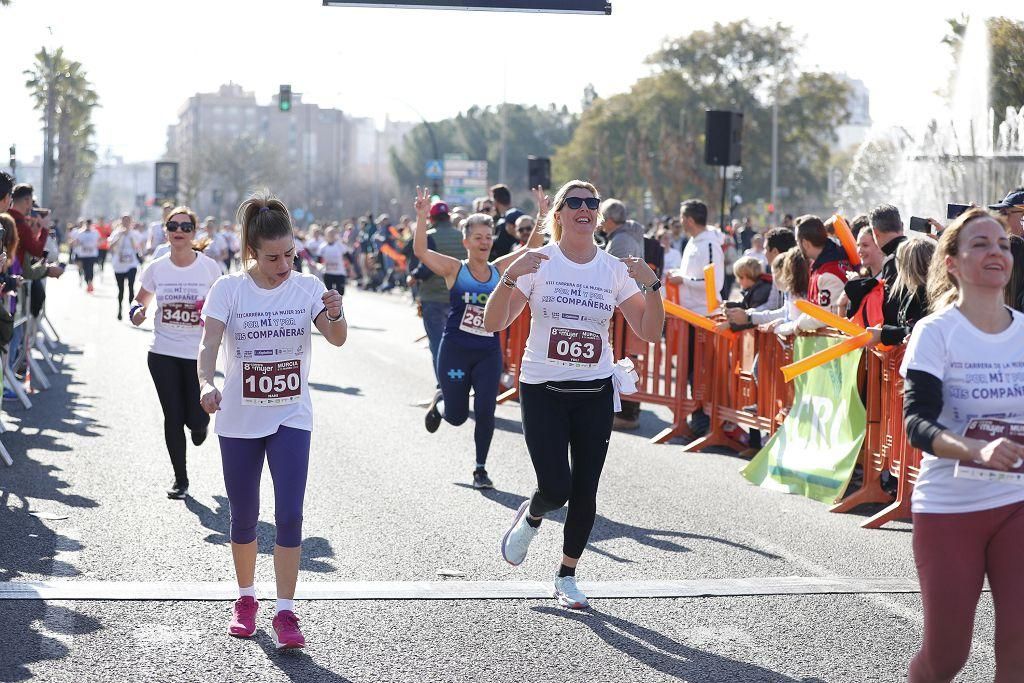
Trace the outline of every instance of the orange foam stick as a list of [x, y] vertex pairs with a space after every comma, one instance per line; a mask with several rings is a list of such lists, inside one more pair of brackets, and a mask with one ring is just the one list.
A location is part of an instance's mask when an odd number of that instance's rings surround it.
[[858, 267], [862, 262], [856, 250], [856, 242], [852, 232], [844, 218], [838, 214], [834, 214], [825, 225], [831, 224], [851, 264]]
[[708, 314], [718, 308], [718, 294], [716, 290], [716, 285], [715, 281], [714, 268], [713, 264], [708, 264], [703, 269], [706, 293], [707, 305], [707, 310]]
[[832, 327], [850, 336], [858, 336], [865, 332], [866, 329], [847, 319], [834, 314], [820, 307], [805, 300], [798, 300], [795, 305], [799, 310]]
[[697, 313], [691, 310], [669, 301], [663, 301], [664, 308], [668, 314], [681, 319], [695, 326], [705, 330], [731, 339], [735, 337], [735, 333], [731, 329], [719, 330], [714, 322], [708, 318]]
[[845, 354], [865, 346], [871, 342], [873, 335], [869, 332], [865, 332], [857, 336], [848, 338], [841, 342], [798, 361], [780, 368], [787, 383], [799, 376], [815, 368], [823, 365]]

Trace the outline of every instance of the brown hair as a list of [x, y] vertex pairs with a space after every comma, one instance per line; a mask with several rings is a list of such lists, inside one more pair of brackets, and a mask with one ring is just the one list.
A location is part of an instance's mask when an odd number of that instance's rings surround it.
[[956, 257], [959, 253], [959, 240], [962, 232], [970, 222], [980, 219], [991, 219], [1003, 225], [1002, 221], [987, 210], [979, 207], [973, 207], [964, 212], [943, 231], [940, 237], [928, 272], [927, 283], [927, 297], [930, 312], [938, 312], [954, 304], [959, 296], [959, 284], [954, 276], [949, 271], [945, 262], [946, 257]]
[[797, 243], [801, 240], [805, 240], [810, 243], [814, 248], [823, 248], [828, 240], [828, 233], [820, 217], [813, 215], [802, 215], [795, 220]]
[[809, 266], [806, 258], [798, 247], [794, 247], [776, 257], [772, 265], [772, 270], [777, 288], [783, 292], [788, 292], [804, 298], [807, 294], [809, 283]]
[[913, 238], [900, 243], [895, 253], [897, 276], [887, 298], [891, 301], [912, 296], [927, 283], [929, 270], [935, 251], [935, 242], [929, 238]]
[[[599, 200], [601, 199], [596, 187], [587, 181], [576, 179], [565, 183], [558, 191], [554, 197], [550, 211], [544, 218], [544, 230], [552, 235], [552, 240], [557, 243], [561, 239], [562, 227], [556, 215], [564, 206], [567, 194], [574, 189], [583, 189], [589, 191]], [[597, 227], [602, 221], [603, 217], [598, 209], [597, 216]]]
[[239, 207], [236, 214], [236, 222], [242, 226], [240, 238], [243, 267], [247, 267], [247, 262], [256, 257], [256, 252], [262, 240], [271, 240], [293, 235], [293, 230], [290, 214], [285, 204], [267, 190], [251, 194]]

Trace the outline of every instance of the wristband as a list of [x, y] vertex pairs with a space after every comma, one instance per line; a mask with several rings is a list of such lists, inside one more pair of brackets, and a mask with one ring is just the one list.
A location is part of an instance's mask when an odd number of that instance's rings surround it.
[[137, 311], [145, 308], [145, 306], [140, 303], [136, 303], [131, 306], [129, 313], [129, 319], [132, 319]]
[[344, 319], [345, 317], [343, 308], [339, 313], [338, 317], [332, 318], [325, 308], [325, 316], [326, 320], [330, 323], [334, 323]]
[[511, 289], [516, 289], [516, 280], [511, 279], [506, 273], [502, 278], [501, 283], [505, 286]]

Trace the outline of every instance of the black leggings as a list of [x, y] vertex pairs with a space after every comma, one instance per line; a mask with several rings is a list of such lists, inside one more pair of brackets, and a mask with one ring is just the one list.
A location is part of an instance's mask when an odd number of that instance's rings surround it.
[[137, 268], [133, 268], [128, 271], [123, 273], [115, 273], [115, 278], [117, 283], [118, 293], [117, 299], [118, 303], [118, 310], [121, 310], [122, 299], [124, 294], [124, 288], [126, 280], [128, 285], [128, 302], [134, 301], [134, 285], [137, 272]]
[[324, 274], [324, 282], [325, 286], [328, 290], [333, 289], [337, 291], [343, 296], [345, 293], [345, 287], [347, 279], [346, 275], [340, 275]]
[[587, 544], [596, 516], [596, 495], [612, 429], [613, 415], [613, 390], [611, 378], [579, 382], [568, 381], [539, 384], [520, 383], [520, 396], [523, 431], [539, 484], [530, 502], [529, 515], [538, 518], [569, 503], [564, 529], [563, 553], [572, 558], [579, 558]]
[[185, 426], [195, 432], [206, 431], [211, 417], [200, 407], [196, 360], [179, 358], [150, 352], [148, 356], [148, 366], [155, 385], [164, 415], [164, 434], [176, 481], [182, 483], [187, 482]]
[[92, 283], [94, 276], [94, 269], [97, 258], [95, 257], [79, 257], [78, 261], [83, 271], [84, 279], [86, 283]]

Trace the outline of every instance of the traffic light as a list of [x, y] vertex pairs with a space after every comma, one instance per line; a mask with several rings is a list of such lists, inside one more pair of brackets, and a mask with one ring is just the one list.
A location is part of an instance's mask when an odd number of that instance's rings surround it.
[[290, 85], [281, 85], [279, 91], [279, 110], [283, 112], [287, 112], [291, 110], [292, 105], [291, 96], [292, 94]]

